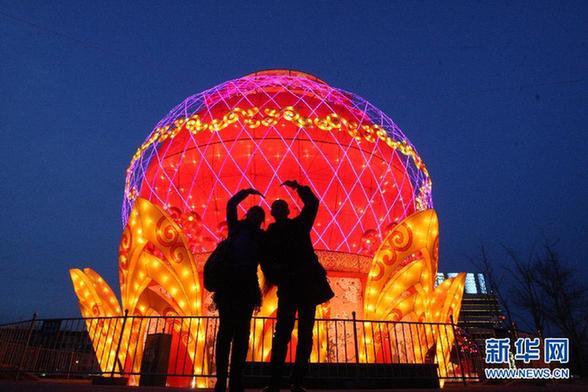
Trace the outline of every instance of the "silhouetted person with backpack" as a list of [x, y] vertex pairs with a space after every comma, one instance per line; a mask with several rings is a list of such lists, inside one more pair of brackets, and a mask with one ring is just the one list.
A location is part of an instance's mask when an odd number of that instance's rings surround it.
[[271, 214], [276, 221], [268, 226], [266, 234], [266, 252], [261, 265], [267, 281], [271, 284], [277, 285], [278, 304], [276, 325], [272, 343], [271, 366], [271, 384], [263, 391], [270, 392], [279, 391], [282, 378], [282, 372], [297, 313], [298, 313], [298, 340], [296, 350], [296, 357], [291, 382], [292, 392], [304, 391], [302, 384], [306, 375], [310, 355], [312, 350], [313, 330], [315, 319], [316, 306], [332, 298], [333, 294], [326, 278], [326, 273], [315, 254], [310, 235], [319, 207], [319, 200], [308, 186], [302, 186], [295, 181], [287, 181], [282, 184], [296, 190], [303, 203], [303, 207], [299, 215], [291, 219], [288, 216], [290, 212], [287, 202], [280, 200], [274, 201], [271, 206]]
[[[265, 211], [259, 206], [253, 206], [247, 212], [245, 219], [239, 221], [237, 213], [237, 205], [250, 195], [257, 195], [264, 196], [258, 191], [252, 188], [241, 190], [228, 200], [227, 206], [228, 244], [225, 274], [222, 285], [215, 293], [213, 298], [218, 308], [219, 314], [219, 326], [216, 339], [216, 363], [217, 381], [215, 387], [215, 392], [224, 392], [226, 388], [227, 375], [229, 379], [229, 392], [239, 392], [243, 391], [242, 375], [248, 349], [251, 316], [255, 308], [261, 305], [261, 295], [257, 275], [257, 267], [261, 259], [264, 233], [261, 227], [265, 219]], [[228, 374], [229, 356], [232, 344], [230, 374]]]

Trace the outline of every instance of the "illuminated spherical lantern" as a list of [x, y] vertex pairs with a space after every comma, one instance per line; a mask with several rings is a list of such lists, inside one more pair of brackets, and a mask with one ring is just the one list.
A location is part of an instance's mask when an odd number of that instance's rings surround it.
[[333, 87], [311, 75], [290, 70], [273, 70], [260, 72], [226, 82], [186, 99], [161, 120], [133, 157], [127, 173], [122, 218], [125, 226], [137, 196], [163, 208], [185, 232], [192, 252], [200, 264], [226, 233], [225, 209], [228, 198], [242, 188], [254, 187], [262, 192], [267, 198], [250, 197], [242, 204], [240, 214], [252, 205], [259, 204], [268, 211], [272, 201], [279, 197], [289, 202], [294, 216], [302, 206], [296, 194], [279, 185], [285, 180], [294, 179], [311, 186], [322, 202], [312, 233], [315, 248], [327, 270], [337, 295], [332, 304], [331, 317], [348, 317], [352, 310], [360, 310], [365, 280], [372, 257], [390, 227], [416, 212], [432, 208], [431, 183], [427, 170], [415, 149], [394, 122], [385, 114], [359, 96]]
[[[276, 70], [255, 73], [217, 86], [186, 99], [162, 119], [133, 156], [127, 172], [122, 213], [123, 231], [119, 248], [120, 302], [106, 281], [90, 268], [69, 270], [83, 317], [150, 316], [189, 317], [189, 323], [169, 319], [176, 344], [167, 373], [178, 374], [176, 358], [186, 359], [196, 387], [210, 386], [204, 376], [213, 366], [209, 348], [214, 346], [214, 333], [205, 334], [208, 323], [191, 322], [213, 312], [210, 295], [202, 290], [203, 263], [219, 241], [227, 236], [226, 203], [239, 189], [254, 187], [267, 197], [250, 196], [240, 207], [241, 216], [251, 205], [260, 204], [267, 212], [274, 199], [283, 199], [290, 203], [293, 216], [299, 212], [302, 204], [295, 193], [279, 184], [293, 179], [310, 186], [320, 199], [320, 208], [311, 233], [317, 254], [327, 270], [336, 297], [317, 308], [317, 318], [350, 319], [354, 310], [361, 319], [427, 323], [415, 332], [419, 339], [407, 341], [403, 334], [394, 334], [395, 344], [378, 346], [374, 324], [358, 323], [356, 357], [345, 357], [345, 362], [420, 363], [433, 351], [436, 363], [448, 363], [453, 342], [452, 328], [441, 335], [429, 326], [458, 319], [465, 278], [464, 272], [435, 285], [439, 256], [439, 234], [437, 216], [432, 205], [430, 178], [426, 167], [412, 145], [390, 118], [360, 97], [332, 87], [313, 76], [295, 71]], [[110, 342], [128, 348], [120, 352], [116, 361], [128, 372], [138, 374], [147, 330], [135, 325], [140, 319], [105, 330], [88, 318], [86, 324], [101, 371], [112, 371], [114, 356], [102, 357]], [[258, 321], [253, 325], [248, 357], [252, 361], [270, 361], [272, 320], [277, 308], [276, 288], [265, 290]], [[334, 350], [347, 350], [347, 339], [338, 339], [324, 323], [316, 323], [314, 333], [321, 343], [314, 346], [310, 361], [323, 361]], [[438, 367], [441, 380], [447, 375], [447, 367]], [[392, 349], [406, 347], [404, 359]], [[129, 382], [134, 385], [139, 381], [133, 376]], [[186, 378], [176, 386], [185, 386]]]

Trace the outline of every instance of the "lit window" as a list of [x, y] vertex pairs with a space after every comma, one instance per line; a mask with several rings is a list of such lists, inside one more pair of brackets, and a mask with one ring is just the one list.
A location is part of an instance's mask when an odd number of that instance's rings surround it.
[[478, 285], [480, 293], [485, 294], [487, 294], [487, 289], [484, 275], [482, 273], [478, 273]]
[[470, 294], [477, 294], [478, 292], [476, 285], [475, 276], [473, 273], [468, 273], [466, 274], [465, 283], [465, 293]]

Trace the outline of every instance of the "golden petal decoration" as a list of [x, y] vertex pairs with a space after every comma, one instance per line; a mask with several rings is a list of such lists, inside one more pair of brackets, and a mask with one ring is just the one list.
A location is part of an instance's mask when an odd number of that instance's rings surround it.
[[[447, 279], [444, 281], [435, 289], [434, 298], [432, 302], [432, 309], [434, 309], [433, 317], [435, 322], [448, 323], [452, 322], [452, 318], [456, 323], [459, 317], [465, 282], [466, 273], [459, 273], [456, 277]], [[449, 363], [451, 350], [454, 344], [454, 334], [453, 329], [447, 329], [442, 333], [438, 333], [436, 337], [436, 358], [443, 358], [445, 364]], [[447, 375], [447, 366], [439, 366], [440, 386], [443, 387], [444, 383], [444, 379]]]
[[[140, 371], [140, 361], [134, 358], [141, 358], [146, 335], [153, 327], [147, 318], [140, 316], [168, 316], [165, 325], [161, 325], [161, 332], [176, 334], [181, 337], [180, 343], [198, 371], [207, 372], [207, 354], [204, 338], [206, 332], [204, 322], [194, 326], [183, 321], [180, 317], [202, 316], [202, 293], [198, 272], [186, 238], [181, 229], [163, 209], [142, 198], [137, 198], [127, 225], [124, 229], [119, 247], [119, 270], [122, 306], [128, 313], [129, 319], [122, 330], [123, 317], [117, 318], [115, 329], [101, 328], [107, 336], [91, 333], [99, 327], [100, 319], [88, 319], [87, 326], [102, 372], [121, 371], [135, 373]], [[97, 273], [89, 269], [72, 269], [70, 273], [84, 318], [111, 316], [122, 316], [121, 308], [112, 290]], [[193, 381], [198, 387], [207, 387], [207, 380], [198, 378]], [[120, 339], [122, 349], [115, 364], [114, 357]], [[129, 383], [138, 384], [138, 378], [132, 377]], [[175, 350], [176, 355], [182, 350]]]
[[[259, 361], [268, 362], [270, 357], [273, 334], [273, 323], [270, 318], [275, 317], [276, 313], [278, 300], [277, 295], [277, 289], [275, 286], [270, 288], [263, 295], [262, 305], [259, 310], [255, 315], [258, 319], [252, 321], [252, 327], [250, 337], [250, 343], [247, 360], [250, 361]], [[265, 287], [265, 278], [259, 267], [258, 269], [258, 277], [261, 287]]]
[[[178, 314], [189, 315], [200, 315], [201, 305], [201, 289], [195, 262], [189, 249], [187, 240], [181, 229], [167, 214], [163, 209], [142, 198], [137, 198], [129, 219], [127, 226], [124, 231], [119, 252], [119, 261], [122, 299], [124, 308], [129, 310], [129, 314], [134, 314], [140, 292], [144, 290], [150, 280], [154, 280], [164, 288], [175, 299]], [[146, 254], [160, 253], [162, 257], [156, 259], [143, 257], [145, 249], [148, 244], [155, 248]]]
[[[382, 313], [387, 312], [388, 302], [385, 298], [384, 287], [390, 282], [396, 282], [400, 279], [405, 280], [400, 272], [403, 268], [419, 259], [425, 259], [426, 281], [420, 283], [432, 290], [435, 275], [437, 271], [437, 250], [439, 233], [437, 216], [434, 210], [430, 209], [413, 214], [402, 221], [389, 231], [373, 258], [372, 265], [367, 280], [364, 297], [364, 319], [382, 320]], [[382, 307], [378, 304], [387, 304]]]
[[93, 269], [87, 268], [83, 270], [77, 269], [70, 269], [70, 274], [76, 295], [78, 299], [82, 316], [86, 319], [86, 327], [92, 343], [100, 368], [104, 372], [111, 371], [115, 364], [115, 351], [121, 334], [122, 322], [118, 319], [109, 319], [106, 317], [120, 316], [122, 315], [119, 303], [113, 291], [107, 283]]
[[[439, 235], [437, 215], [434, 210], [430, 209], [415, 213], [397, 224], [386, 236], [374, 256], [366, 285], [364, 296], [364, 319], [369, 320], [409, 321], [427, 323], [450, 323], [458, 319], [462, 300], [465, 278], [465, 273], [460, 273], [456, 277], [444, 280], [437, 288], [434, 287], [438, 264], [438, 251]], [[444, 327], [442, 332], [432, 324], [412, 324], [408, 327], [412, 342], [405, 341], [400, 347], [411, 347], [403, 353], [409, 362], [420, 363], [428, 360], [428, 354], [432, 350], [435, 354], [434, 361], [439, 364], [440, 385], [443, 385], [454, 341], [453, 328]], [[379, 353], [372, 342], [378, 334], [372, 324], [368, 322], [367, 329], [364, 325], [362, 337], [365, 348], [360, 350], [360, 362], [372, 362], [383, 355], [402, 357], [401, 353]], [[402, 336], [405, 336], [404, 325], [397, 323], [394, 327], [394, 336], [398, 336], [397, 329], [401, 328]]]

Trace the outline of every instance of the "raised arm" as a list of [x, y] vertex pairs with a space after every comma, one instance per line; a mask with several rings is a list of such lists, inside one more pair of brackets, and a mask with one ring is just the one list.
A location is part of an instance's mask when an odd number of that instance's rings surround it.
[[238, 219], [237, 207], [249, 194], [244, 190], [240, 190], [228, 200], [226, 208], [226, 219], [229, 232], [231, 232], [235, 229]]
[[302, 186], [296, 181], [287, 181], [282, 184], [296, 190], [303, 203], [303, 207], [299, 215], [294, 219], [298, 220], [307, 231], [311, 230], [318, 212], [319, 204], [319, 198], [314, 194], [309, 186]]
[[303, 202], [303, 207], [297, 219], [301, 221], [303, 226], [309, 231], [311, 230], [317, 215], [319, 206], [319, 200], [317, 196], [313, 193], [310, 187], [306, 186], [301, 186], [296, 189], [299, 196]]
[[255, 194], [262, 195], [260, 192], [252, 188], [247, 189], [243, 189], [241, 190], [231, 197], [227, 203], [226, 212], [226, 219], [229, 233], [232, 233], [236, 228], [237, 223], [238, 219], [237, 207], [247, 196]]

